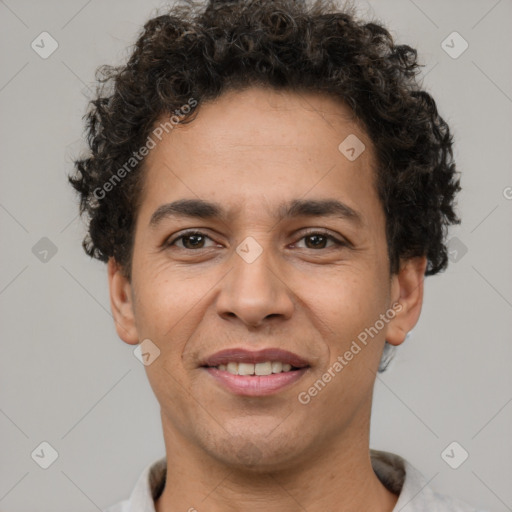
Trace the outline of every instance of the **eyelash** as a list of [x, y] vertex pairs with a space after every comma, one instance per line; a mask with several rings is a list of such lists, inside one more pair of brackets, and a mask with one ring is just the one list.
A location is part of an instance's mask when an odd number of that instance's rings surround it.
[[[350, 243], [339, 240], [332, 235], [327, 232], [320, 230], [311, 230], [303, 235], [299, 240], [315, 235], [320, 235], [330, 240], [335, 243], [339, 247], [348, 247]], [[174, 245], [177, 241], [187, 237], [196, 235], [208, 238], [212, 241], [211, 237], [200, 231], [194, 230], [190, 230], [184, 232], [178, 237], [171, 241], [164, 242], [164, 247], [168, 248]], [[204, 248], [195, 249], [181, 248], [180, 249], [188, 251], [194, 251], [199, 250]], [[310, 250], [325, 250], [330, 248], [315, 249]]]

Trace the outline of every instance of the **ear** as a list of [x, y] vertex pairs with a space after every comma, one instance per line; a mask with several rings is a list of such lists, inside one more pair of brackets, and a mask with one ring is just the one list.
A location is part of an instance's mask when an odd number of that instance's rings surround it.
[[424, 256], [409, 259], [401, 262], [399, 273], [392, 276], [391, 292], [392, 304], [400, 303], [400, 306], [393, 308], [396, 312], [395, 317], [388, 323], [386, 333], [386, 340], [392, 345], [400, 345], [404, 340], [409, 331], [411, 331], [416, 324], [419, 318], [423, 301], [423, 284], [427, 262], [427, 258]]
[[118, 336], [124, 341], [129, 344], [138, 344], [139, 339], [135, 323], [134, 306], [132, 292], [132, 286], [128, 278], [123, 274], [122, 269], [118, 263], [111, 256], [107, 264], [110, 295], [110, 304]]

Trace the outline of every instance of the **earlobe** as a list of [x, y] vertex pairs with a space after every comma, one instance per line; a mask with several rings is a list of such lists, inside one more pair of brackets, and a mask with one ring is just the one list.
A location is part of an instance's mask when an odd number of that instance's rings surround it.
[[400, 345], [405, 340], [407, 333], [411, 331], [418, 321], [421, 311], [423, 300], [423, 285], [427, 261], [426, 256], [409, 259], [401, 263], [399, 273], [393, 276], [392, 291], [392, 305], [397, 304], [399, 305], [392, 308], [396, 311], [395, 317], [389, 322], [386, 332], [386, 340], [392, 345]]
[[132, 295], [131, 284], [127, 277], [125, 277], [119, 264], [111, 257], [107, 264], [111, 309], [117, 333], [122, 340], [129, 344], [137, 344], [139, 340], [135, 323], [135, 319]]

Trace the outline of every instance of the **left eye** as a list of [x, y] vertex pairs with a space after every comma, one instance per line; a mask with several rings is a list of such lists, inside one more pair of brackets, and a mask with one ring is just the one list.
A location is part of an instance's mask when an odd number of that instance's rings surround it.
[[[310, 249], [318, 249], [318, 248], [322, 249], [326, 248], [324, 245], [326, 241], [332, 241], [335, 246], [341, 246], [345, 245], [345, 244], [331, 235], [327, 233], [321, 232], [310, 232], [303, 236], [300, 240], [308, 240], [306, 239], [313, 240], [313, 247], [305, 247]], [[318, 246], [321, 245], [321, 247]]]
[[[203, 233], [198, 231], [194, 231], [185, 233], [171, 241], [166, 243], [165, 246], [168, 247], [175, 245], [178, 241], [182, 241], [182, 246], [177, 247], [188, 250], [202, 249], [204, 246], [205, 238], [213, 241], [210, 237]], [[331, 241], [336, 246], [344, 246], [346, 244], [329, 234], [322, 232], [310, 232], [301, 237], [299, 240], [308, 240], [313, 241], [311, 245], [306, 242], [306, 249], [325, 249], [325, 243]]]

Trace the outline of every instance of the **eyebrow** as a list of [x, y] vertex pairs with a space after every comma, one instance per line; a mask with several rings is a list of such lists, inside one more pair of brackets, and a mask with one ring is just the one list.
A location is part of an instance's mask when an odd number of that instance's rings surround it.
[[[280, 221], [286, 218], [293, 218], [302, 216], [315, 217], [333, 217], [348, 220], [358, 225], [362, 225], [362, 215], [347, 205], [335, 199], [327, 199], [307, 200], [295, 199], [288, 203], [281, 204], [278, 208], [275, 218]], [[201, 219], [218, 219], [227, 220], [228, 214], [220, 204], [200, 199], [182, 199], [159, 206], [152, 215], [149, 224], [150, 228], [156, 228], [164, 219], [171, 218], [179, 218], [183, 217]]]

